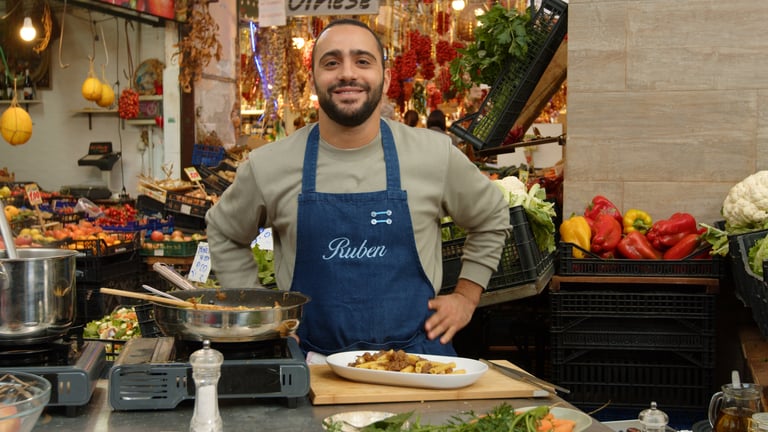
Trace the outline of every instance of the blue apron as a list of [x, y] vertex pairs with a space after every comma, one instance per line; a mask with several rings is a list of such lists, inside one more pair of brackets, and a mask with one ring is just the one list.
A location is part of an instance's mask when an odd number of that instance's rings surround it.
[[381, 121], [381, 132], [386, 172], [387, 190], [372, 192], [334, 194], [316, 192], [316, 176], [319, 147], [319, 127], [314, 127], [310, 132], [304, 157], [302, 191], [298, 198], [297, 239], [296, 263], [291, 290], [302, 292], [312, 298], [303, 308], [303, 318], [298, 330], [302, 349], [328, 355], [337, 352], [359, 350], [402, 349], [413, 353], [447, 355], [456, 355], [452, 345], [428, 339], [424, 329], [425, 320], [433, 313], [428, 308], [428, 302], [434, 295], [434, 290], [421, 265], [417, 250], [405, 191], [401, 190], [398, 158], [393, 136], [388, 125]]

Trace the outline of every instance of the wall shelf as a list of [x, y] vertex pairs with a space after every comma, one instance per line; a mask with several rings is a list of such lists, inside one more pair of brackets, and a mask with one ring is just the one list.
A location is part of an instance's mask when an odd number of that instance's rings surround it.
[[[17, 104], [19, 105], [23, 105], [26, 111], [29, 111], [29, 105], [32, 104], [39, 104], [43, 102], [40, 100], [22, 100], [18, 101], [17, 99]], [[0, 100], [0, 105], [10, 105], [12, 102], [12, 100]]]

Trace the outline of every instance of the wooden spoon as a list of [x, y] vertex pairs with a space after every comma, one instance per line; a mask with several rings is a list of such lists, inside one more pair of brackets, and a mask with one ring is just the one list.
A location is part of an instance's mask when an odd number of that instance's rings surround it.
[[225, 307], [207, 304], [200, 304], [182, 300], [175, 300], [164, 297], [129, 291], [102, 287], [99, 291], [104, 294], [135, 298], [179, 307], [210, 310], [223, 310], [227, 308]]

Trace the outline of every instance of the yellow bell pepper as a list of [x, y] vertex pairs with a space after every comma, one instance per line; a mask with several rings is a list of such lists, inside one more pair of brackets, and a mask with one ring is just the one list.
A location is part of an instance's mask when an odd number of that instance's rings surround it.
[[[574, 244], [587, 251], [591, 251], [591, 229], [588, 222], [584, 216], [575, 215], [561, 223], [559, 230], [562, 241]], [[574, 247], [572, 252], [574, 258], [584, 258], [584, 252], [578, 248]]]
[[651, 228], [653, 221], [650, 215], [644, 211], [636, 209], [630, 209], [623, 215], [623, 231], [625, 235], [633, 231], [638, 231], [644, 234]]

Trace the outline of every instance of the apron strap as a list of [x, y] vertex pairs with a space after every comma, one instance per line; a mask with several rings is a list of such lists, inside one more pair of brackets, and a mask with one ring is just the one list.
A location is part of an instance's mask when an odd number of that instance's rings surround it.
[[[392, 191], [399, 191], [401, 187], [400, 180], [399, 161], [392, 133], [390, 127], [382, 120], [380, 120], [380, 128], [386, 171], [387, 190]], [[305, 151], [304, 157], [302, 181], [302, 193], [311, 193], [316, 192], [317, 166], [317, 162], [319, 151], [319, 125], [316, 124], [311, 130], [307, 140], [307, 147]]]

